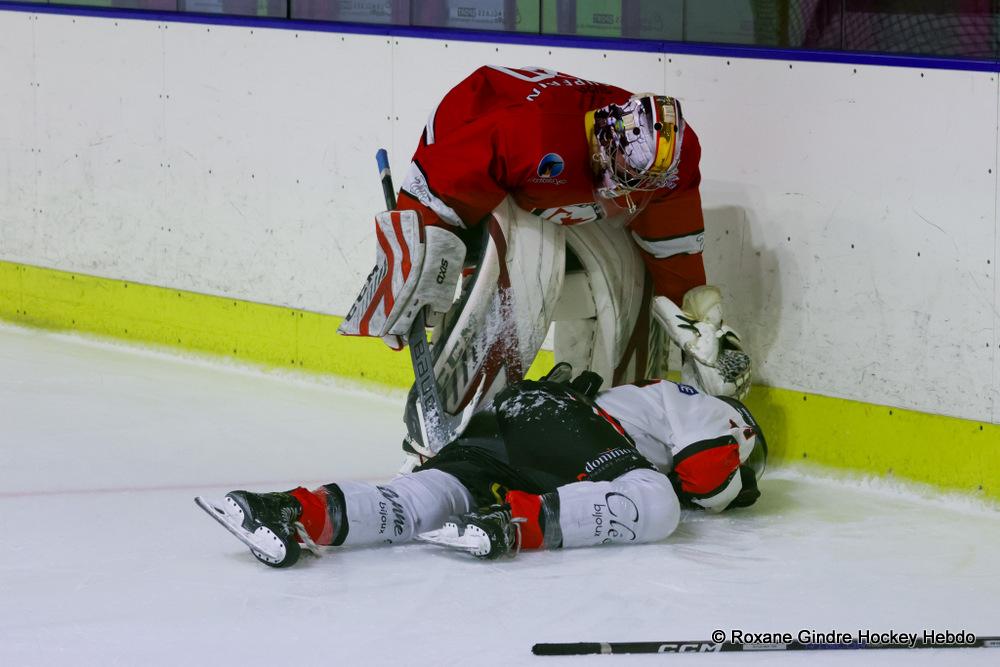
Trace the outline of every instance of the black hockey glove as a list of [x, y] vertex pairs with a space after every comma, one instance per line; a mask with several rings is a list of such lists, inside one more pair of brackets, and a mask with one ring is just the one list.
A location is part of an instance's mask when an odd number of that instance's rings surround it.
[[757, 486], [756, 477], [752, 468], [746, 465], [741, 465], [739, 471], [742, 485], [742, 489], [738, 495], [728, 504], [727, 509], [736, 508], [748, 507], [754, 504], [761, 494]]
[[547, 373], [539, 381], [544, 381], [560, 383], [564, 384], [569, 382], [572, 378], [573, 368], [568, 362], [559, 362]]
[[600, 375], [592, 371], [584, 371], [575, 378], [572, 378], [573, 368], [568, 362], [560, 362], [549, 371], [540, 381], [551, 382], [567, 385], [589, 399], [595, 398], [604, 381]]
[[584, 371], [570, 383], [570, 387], [581, 393], [589, 399], [594, 399], [597, 395], [603, 382], [603, 378], [595, 372], [591, 371]]

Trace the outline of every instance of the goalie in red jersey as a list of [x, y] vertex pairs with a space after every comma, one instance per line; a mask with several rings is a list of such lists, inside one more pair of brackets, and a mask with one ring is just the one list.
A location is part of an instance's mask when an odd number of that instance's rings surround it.
[[679, 103], [671, 97], [635, 96], [619, 88], [548, 71], [482, 67], [450, 91], [431, 115], [400, 191], [399, 207], [419, 211], [424, 224], [458, 229], [479, 224], [508, 196], [522, 209], [555, 224], [571, 226], [607, 219], [625, 210], [628, 228], [652, 276], [655, 292], [679, 303], [688, 289], [706, 283], [701, 256], [704, 228], [699, 191], [701, 150], [697, 136], [683, 119]]
[[418, 311], [442, 314], [434, 321], [435, 375], [445, 395], [445, 409], [456, 412], [475, 400], [483, 402], [522, 377], [554, 321], [556, 360], [594, 371], [616, 384], [661, 375], [665, 365], [665, 332], [684, 352], [683, 380], [710, 394], [743, 397], [749, 388], [750, 362], [736, 333], [723, 323], [720, 291], [707, 285], [703, 262], [704, 225], [699, 192], [701, 146], [675, 98], [651, 94], [634, 95], [624, 89], [541, 68], [484, 66], [454, 87], [431, 112], [399, 191], [397, 209], [376, 215], [377, 266], [340, 329], [343, 334], [381, 337], [393, 348], [400, 349]]

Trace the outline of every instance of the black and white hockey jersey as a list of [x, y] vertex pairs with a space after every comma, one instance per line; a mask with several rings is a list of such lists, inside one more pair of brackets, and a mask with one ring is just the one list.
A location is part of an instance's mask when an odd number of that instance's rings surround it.
[[763, 434], [748, 410], [736, 400], [707, 395], [688, 385], [664, 380], [653, 380], [630, 385], [618, 386], [600, 393], [595, 401], [599, 406], [617, 419], [633, 439], [640, 453], [671, 479], [681, 501], [715, 511], [723, 510], [739, 498], [737, 505], [751, 504], [757, 497], [756, 482], [762, 471], [766, 450]]

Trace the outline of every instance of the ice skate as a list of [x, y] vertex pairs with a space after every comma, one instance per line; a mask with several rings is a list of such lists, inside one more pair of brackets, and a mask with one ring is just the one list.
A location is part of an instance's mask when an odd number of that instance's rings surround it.
[[519, 529], [517, 524], [525, 520], [511, 517], [510, 505], [492, 505], [484, 510], [454, 516], [439, 529], [418, 535], [419, 540], [464, 551], [478, 558], [492, 560], [507, 555], [516, 555], [519, 543]]
[[228, 493], [221, 503], [196, 496], [195, 501], [201, 508], [250, 548], [252, 554], [259, 560], [269, 566], [280, 568], [291, 566], [298, 561], [302, 549], [296, 538], [308, 539], [298, 520], [302, 512], [302, 507], [298, 500], [288, 492], [265, 493], [261, 494], [238, 490]]

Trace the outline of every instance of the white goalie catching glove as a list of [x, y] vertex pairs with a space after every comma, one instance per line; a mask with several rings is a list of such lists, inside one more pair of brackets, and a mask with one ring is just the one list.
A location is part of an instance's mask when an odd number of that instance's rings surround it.
[[749, 391], [752, 366], [750, 357], [744, 352], [738, 334], [730, 327], [723, 324], [721, 294], [717, 287], [706, 285], [690, 289], [684, 296], [683, 309], [677, 307], [670, 299], [660, 296], [653, 300], [653, 315], [663, 324], [672, 340], [677, 343], [683, 353], [682, 379], [684, 383], [692, 385], [711, 395], [743, 399]]
[[392, 210], [379, 213], [375, 216], [377, 242], [376, 265], [370, 273], [362, 290], [338, 330], [343, 335], [380, 337], [393, 349], [402, 349], [414, 319], [423, 307], [428, 307], [433, 312], [446, 312], [451, 306], [462, 270], [466, 249], [461, 239], [445, 228], [425, 227], [417, 210]]

